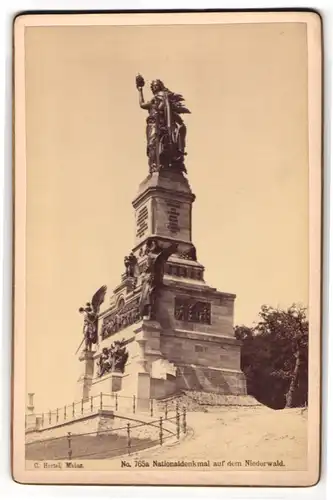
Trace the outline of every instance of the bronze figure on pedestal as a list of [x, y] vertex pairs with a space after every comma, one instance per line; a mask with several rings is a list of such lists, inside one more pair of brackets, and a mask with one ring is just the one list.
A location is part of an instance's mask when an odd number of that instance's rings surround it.
[[167, 89], [161, 80], [154, 80], [151, 84], [151, 89], [154, 97], [149, 101], [144, 101], [143, 90], [145, 82], [142, 76], [138, 75], [136, 78], [136, 85], [139, 92], [139, 101], [141, 108], [148, 110], [147, 126], [146, 127], [147, 153], [150, 173], [167, 168], [173, 168], [182, 172], [186, 172], [184, 161], [187, 129], [181, 115], [191, 113], [183, 104], [184, 99], [182, 95], [174, 93]]

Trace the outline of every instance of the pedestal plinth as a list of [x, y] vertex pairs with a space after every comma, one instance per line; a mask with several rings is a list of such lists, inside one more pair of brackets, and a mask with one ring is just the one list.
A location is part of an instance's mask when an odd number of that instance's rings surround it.
[[95, 396], [101, 393], [106, 394], [110, 394], [115, 392], [119, 392], [122, 388], [122, 382], [123, 374], [120, 372], [111, 372], [105, 374], [101, 377], [97, 377], [92, 380], [91, 395]]
[[137, 353], [135, 375], [136, 380], [135, 382], [137, 407], [138, 411], [142, 411], [149, 410], [150, 404], [151, 380], [149, 368], [149, 363], [146, 356], [147, 348], [149, 343], [151, 330], [149, 326], [154, 330], [160, 330], [160, 325], [156, 322], [151, 322], [150, 320], [144, 319], [140, 328], [136, 330], [135, 340], [137, 347]]
[[81, 397], [84, 401], [88, 399], [90, 395], [91, 386], [94, 374], [94, 357], [95, 351], [88, 351], [84, 350], [80, 355], [79, 360], [84, 363], [83, 373], [77, 382], [81, 385]]
[[138, 411], [148, 411], [150, 407], [150, 391], [151, 381], [149, 373], [139, 372], [137, 375], [137, 384], [136, 405]]

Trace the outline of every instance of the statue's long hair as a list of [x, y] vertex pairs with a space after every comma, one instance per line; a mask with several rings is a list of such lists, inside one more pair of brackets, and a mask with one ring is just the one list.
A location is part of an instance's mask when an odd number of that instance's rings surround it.
[[154, 85], [159, 85], [160, 89], [162, 90], [168, 94], [169, 101], [171, 105], [172, 110], [179, 114], [186, 113], [190, 113], [190, 112], [184, 105], [184, 99], [182, 95], [181, 94], [177, 94], [169, 90], [160, 79], [157, 79], [152, 81], [150, 86], [152, 91]]
[[165, 86], [163, 82], [159, 79], [157, 79], [152, 81], [150, 87], [152, 91], [154, 85], [158, 85], [161, 89], [161, 90], [168, 91], [168, 90]]

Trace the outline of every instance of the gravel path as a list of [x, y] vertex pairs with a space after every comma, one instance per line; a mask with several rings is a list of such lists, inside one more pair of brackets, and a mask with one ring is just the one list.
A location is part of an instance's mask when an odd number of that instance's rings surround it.
[[[299, 409], [272, 410], [263, 406], [252, 408], [232, 407], [206, 412], [188, 412], [187, 417], [189, 432], [182, 442], [143, 451], [137, 454], [137, 458], [148, 460], [169, 461], [182, 460], [186, 461], [193, 460], [203, 461], [210, 460], [210, 467], [214, 461], [224, 468], [229, 467], [251, 470], [249, 464], [245, 465], [246, 460], [265, 462], [276, 461], [282, 461], [284, 470], [306, 470], [307, 430], [307, 412]], [[253, 468], [257, 469], [259, 464], [253, 464]], [[264, 467], [271, 467], [267, 463]]]

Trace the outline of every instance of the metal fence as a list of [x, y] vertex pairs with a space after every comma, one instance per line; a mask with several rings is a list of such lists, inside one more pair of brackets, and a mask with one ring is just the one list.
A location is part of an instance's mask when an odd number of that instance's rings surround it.
[[[69, 432], [63, 436], [36, 441], [26, 444], [26, 458], [34, 460], [57, 460], [66, 459], [70, 460], [88, 458], [110, 458], [122, 455], [130, 455], [136, 452], [144, 450], [157, 445], [161, 446], [173, 437], [180, 441], [181, 436], [187, 434], [187, 422], [186, 407], [180, 408], [176, 405], [175, 414], [166, 416], [161, 416], [148, 422], [133, 423], [128, 422], [123, 426], [103, 430], [76, 434]], [[143, 430], [145, 437], [139, 437]]]
[[[139, 410], [140, 412], [144, 411], [149, 413], [151, 417], [162, 412], [166, 420], [170, 411], [176, 411], [178, 407], [177, 403], [172, 401], [168, 402], [157, 402], [152, 399], [142, 399], [135, 396], [120, 396], [116, 393], [107, 394], [101, 393], [98, 395], [92, 396], [84, 400], [74, 402], [68, 405], [51, 410], [42, 413], [30, 415], [26, 415], [25, 426], [27, 430], [38, 430], [47, 428], [66, 423], [70, 421], [94, 414], [101, 410], [125, 411], [135, 414]], [[146, 410], [141, 410], [143, 405]]]

